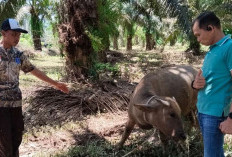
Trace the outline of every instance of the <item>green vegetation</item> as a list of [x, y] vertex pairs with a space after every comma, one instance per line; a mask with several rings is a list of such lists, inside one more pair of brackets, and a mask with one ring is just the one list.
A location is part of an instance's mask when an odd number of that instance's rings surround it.
[[[112, 65], [109, 63], [96, 63], [93, 68], [94, 69], [90, 69], [93, 70], [89, 72], [92, 72], [91, 76], [95, 76], [97, 75], [93, 73], [97, 73], [98, 75], [98, 76], [102, 74], [107, 74], [108, 79], [118, 78], [119, 75], [120, 77], [120, 70], [118, 65], [116, 64], [117, 65]], [[98, 77], [97, 79], [99, 79]]]
[[[45, 52], [41, 52], [40, 55], [36, 55], [35, 57], [30, 59], [30, 60], [32, 63], [34, 65], [44, 72], [46, 73], [46, 75], [55, 80], [61, 80], [65, 72], [64, 71], [64, 60], [59, 56], [48, 56], [50, 55], [43, 53]], [[28, 87], [42, 84], [47, 85], [38, 79], [34, 76], [29, 73], [28, 74], [24, 74], [21, 70], [20, 79], [20, 87], [24, 88], [27, 87]]]
[[[79, 80], [83, 80], [87, 82], [91, 79], [95, 81], [121, 79], [130, 82], [135, 82], [141, 79], [143, 75], [164, 65], [177, 64], [190, 64], [200, 69], [204, 54], [209, 48], [205, 46], [200, 46], [191, 32], [191, 22], [198, 14], [204, 10], [214, 11], [218, 15], [221, 20], [225, 34], [231, 34], [232, 30], [231, 15], [232, 11], [231, 2], [227, 0], [155, 0], [94, 0], [88, 1], [62, 0], [9, 0], [0, 2], [1, 22], [5, 19], [11, 17], [17, 18], [22, 26], [29, 30], [29, 34], [22, 34], [19, 48], [22, 49], [34, 65], [43, 71], [50, 77], [55, 80], [62, 80], [64, 76], [76, 76], [74, 83], [80, 84]], [[77, 143], [71, 144], [71, 147], [51, 153], [41, 151], [34, 157], [57, 156], [55, 157], [96, 156], [122, 156], [137, 148], [136, 151], [127, 156], [153, 156], [198, 157], [202, 156], [202, 141], [197, 130], [191, 130], [187, 140], [182, 146], [183, 150], [171, 141], [164, 156], [163, 149], [160, 144], [151, 141], [143, 143], [144, 139], [141, 140], [140, 131], [134, 133], [131, 138], [123, 149], [118, 151], [113, 147], [120, 138], [109, 140], [94, 134], [92, 139], [88, 133], [84, 138], [89, 135], [91, 139], [86, 139], [86, 142], [81, 144]], [[30, 142], [30, 138], [35, 136], [49, 138], [54, 134], [58, 132], [82, 129], [85, 121], [79, 122], [70, 122], [63, 126], [34, 128], [25, 133], [23, 141], [25, 145]], [[33, 76], [22, 72], [20, 76], [20, 86], [24, 93], [30, 92], [31, 88], [35, 88], [48, 85]], [[111, 50], [117, 50], [125, 56], [126, 60], [120, 58], [113, 63], [106, 62], [106, 54]], [[224, 149], [227, 157], [232, 156], [231, 136], [226, 136]], [[82, 135], [79, 131], [76, 135]], [[151, 132], [145, 132], [147, 135]]]

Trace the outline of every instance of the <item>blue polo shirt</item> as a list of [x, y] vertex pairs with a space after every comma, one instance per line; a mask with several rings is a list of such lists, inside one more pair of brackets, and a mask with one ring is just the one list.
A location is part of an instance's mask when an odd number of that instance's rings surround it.
[[232, 40], [230, 36], [231, 35], [228, 35], [224, 37], [219, 41], [213, 45], [210, 46], [208, 51], [205, 57], [202, 68], [202, 74], [205, 79], [206, 83], [205, 87], [198, 92], [198, 97], [197, 106], [198, 112], [205, 114], [214, 116], [221, 117], [224, 111], [224, 115], [227, 116], [229, 112], [231, 95], [232, 95], [232, 77], [230, 72], [232, 69]]

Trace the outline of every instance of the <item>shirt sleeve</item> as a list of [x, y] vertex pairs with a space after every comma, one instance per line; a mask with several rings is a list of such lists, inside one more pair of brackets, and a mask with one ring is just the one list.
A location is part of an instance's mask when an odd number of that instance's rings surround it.
[[21, 60], [21, 70], [25, 73], [27, 73], [33, 71], [35, 67], [23, 53], [22, 54], [20, 58]]

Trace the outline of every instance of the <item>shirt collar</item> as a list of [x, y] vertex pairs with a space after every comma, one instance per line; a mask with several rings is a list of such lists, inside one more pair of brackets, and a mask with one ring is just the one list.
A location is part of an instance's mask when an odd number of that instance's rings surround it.
[[14, 47], [12, 47], [8, 49], [4, 49], [2, 44], [0, 44], [0, 46], [3, 51], [2, 52], [6, 55], [10, 54], [14, 54], [16, 52]]
[[231, 39], [231, 35], [229, 34], [225, 36], [220, 40], [216, 43], [212, 45], [209, 47], [210, 49], [215, 46], [221, 46], [229, 39]]

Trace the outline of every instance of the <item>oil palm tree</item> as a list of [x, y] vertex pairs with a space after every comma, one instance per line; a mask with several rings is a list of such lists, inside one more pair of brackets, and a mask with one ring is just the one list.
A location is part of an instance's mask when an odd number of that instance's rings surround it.
[[135, 27], [136, 21], [138, 17], [138, 15], [136, 11], [137, 10], [134, 10], [132, 6], [133, 2], [133, 1], [122, 0], [121, 2], [123, 3], [122, 8], [122, 16], [121, 23], [125, 31], [124, 31], [126, 35], [127, 43], [126, 50], [128, 51], [132, 50], [132, 39], [135, 33]]
[[153, 1], [140, 0], [138, 1], [133, 1], [133, 7], [136, 11], [138, 15], [138, 17], [136, 23], [137, 23], [144, 28], [145, 32], [146, 42], [146, 50], [152, 50], [154, 47], [155, 41], [154, 37], [156, 33], [160, 29], [161, 25], [161, 16], [159, 7], [160, 8], [158, 4], [153, 2]]
[[49, 19], [51, 15], [50, 13], [51, 7], [51, 1], [53, 0], [28, 0], [25, 2], [27, 2], [19, 11], [17, 16], [19, 20], [24, 20], [24, 18], [29, 17], [30, 24], [30, 28], [34, 45], [34, 49], [37, 50], [42, 50], [41, 38], [43, 34], [43, 27], [44, 19], [47, 17]]
[[85, 0], [81, 1], [69, 0], [64, 0], [66, 1], [61, 1], [59, 14], [60, 20], [59, 35], [60, 33], [60, 40], [64, 47], [64, 50], [67, 56], [66, 61], [66, 70], [69, 76], [80, 79], [87, 77], [91, 75], [97, 78], [98, 76], [95, 65], [99, 62], [106, 61], [106, 55], [105, 51], [109, 50], [110, 42], [109, 38], [118, 34], [117, 22], [120, 14], [119, 4], [117, 0]]
[[66, 70], [69, 78], [74, 79], [78, 79], [78, 81], [82, 81], [86, 77], [88, 77], [89, 73], [89, 69], [93, 68], [94, 62], [93, 64], [94, 50], [91, 41], [90, 37], [88, 35], [87, 27], [90, 26], [94, 29], [94, 27], [97, 27], [98, 16], [97, 11], [97, 0], [85, 0], [81, 1], [69, 0], [65, 0], [60, 2], [59, 17], [60, 22], [59, 31], [60, 42], [63, 44], [65, 53], [67, 57], [66, 58]]
[[168, 15], [172, 17], [177, 17], [177, 22], [182, 31], [186, 34], [188, 38], [190, 43], [188, 51], [189, 50], [191, 50], [194, 55], [199, 55], [201, 54], [200, 49], [200, 45], [195, 38], [192, 33], [192, 15], [188, 7], [189, 4], [185, 0], [181, 1], [175, 0], [157, 0], [163, 7], [163, 11]]
[[[198, 55], [200, 54], [200, 46], [196, 39], [191, 32], [191, 27], [192, 15], [189, 9], [188, 8], [188, 2], [184, 0], [180, 1], [176, 0], [146, 0], [146, 3], [149, 4], [154, 4], [145, 9], [154, 9], [152, 10], [156, 11], [156, 15], [158, 15], [162, 18], [164, 16], [175, 17], [177, 18], [177, 22], [182, 31], [187, 34], [188, 38], [190, 42], [190, 49], [193, 50], [193, 54]], [[136, 4], [137, 0], [121, 0], [121, 1], [130, 3], [135, 4]], [[138, 2], [143, 1], [141, 0]], [[157, 8], [158, 5], [158, 10]]]

